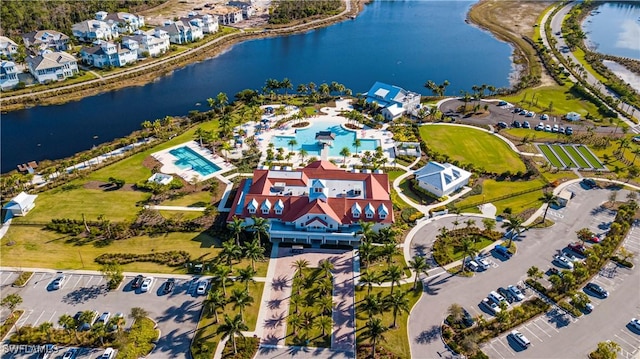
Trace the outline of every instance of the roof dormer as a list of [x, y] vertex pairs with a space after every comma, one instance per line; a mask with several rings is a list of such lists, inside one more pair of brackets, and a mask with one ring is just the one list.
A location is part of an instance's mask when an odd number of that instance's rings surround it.
[[277, 199], [279, 200], [275, 203], [274, 209], [275, 207], [275, 213], [278, 215], [282, 214], [284, 208], [284, 204], [282, 200], [281, 199]]
[[389, 212], [387, 207], [386, 207], [383, 202], [378, 208], [378, 215], [380, 219], [384, 219], [388, 216]]
[[248, 212], [252, 214], [255, 214], [258, 207], [258, 203], [256, 199], [254, 198], [248, 203], [247, 208]]
[[364, 210], [366, 218], [373, 218], [374, 214], [375, 214], [375, 210], [371, 203], [368, 203]]
[[326, 202], [328, 197], [328, 189], [325, 180], [318, 179], [314, 179], [311, 184], [310, 192], [309, 196], [309, 200], [312, 201], [316, 199], [320, 199], [321, 201]]
[[264, 214], [268, 214], [271, 208], [271, 202], [267, 199], [265, 199], [262, 203], [260, 207], [262, 213]]
[[356, 202], [351, 208], [352, 216], [355, 218], [360, 218], [362, 211], [362, 209], [358, 203]]

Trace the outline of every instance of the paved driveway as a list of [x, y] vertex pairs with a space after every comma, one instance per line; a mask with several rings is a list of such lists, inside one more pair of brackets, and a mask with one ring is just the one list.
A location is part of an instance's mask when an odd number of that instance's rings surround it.
[[[459, 303], [473, 315], [481, 314], [487, 318], [492, 316], [479, 303], [491, 291], [524, 281], [527, 269], [534, 265], [545, 271], [553, 266], [551, 259], [570, 242], [576, 240], [575, 232], [581, 228], [606, 224], [613, 220], [615, 213], [601, 209], [600, 205], [605, 202], [611, 192], [605, 189], [584, 190], [577, 184], [569, 187], [577, 194], [564, 209], [549, 210], [549, 215], [556, 223], [551, 228], [526, 231], [516, 242], [519, 251], [512, 259], [507, 261], [489, 254], [494, 266], [486, 271], [477, 274], [471, 279], [436, 273], [424, 279], [424, 294], [411, 313], [409, 325], [409, 334], [412, 356], [418, 358], [429, 358], [449, 355], [440, 338], [440, 326], [446, 315], [447, 308], [453, 303]], [[596, 346], [597, 342], [609, 339], [609, 334], [622, 325], [609, 319], [613, 317], [622, 322], [627, 321], [633, 316], [637, 316], [640, 309], [640, 299], [637, 295], [638, 281], [637, 268], [624, 277], [619, 269], [618, 276], [612, 283], [602, 276], [593, 279], [611, 292], [611, 296], [600, 304], [594, 299], [597, 305], [594, 313], [576, 321], [558, 311], [553, 311], [526, 324], [523, 333], [527, 334], [529, 329], [533, 345], [529, 350], [518, 352], [502, 337], [486, 346], [486, 352], [491, 357], [509, 356], [553, 357], [560, 353], [565, 357], [582, 357]], [[442, 224], [436, 220], [414, 237], [413, 250], [428, 251], [429, 236], [434, 237]], [[582, 341], [577, 328], [584, 328], [585, 333], [592, 332], [588, 340]], [[617, 197], [623, 199], [627, 192], [622, 190]], [[450, 228], [451, 218], [443, 221]], [[610, 332], [602, 331], [602, 327], [611, 327]], [[463, 223], [467, 218], [461, 217], [457, 220]], [[571, 348], [572, 355], [567, 354], [567, 347]]]

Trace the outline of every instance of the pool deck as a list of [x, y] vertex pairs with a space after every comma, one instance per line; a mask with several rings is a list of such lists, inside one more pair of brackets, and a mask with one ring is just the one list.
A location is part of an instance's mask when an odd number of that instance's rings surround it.
[[[314, 116], [305, 120], [312, 123], [316, 122], [330, 122], [342, 124], [344, 129], [355, 132], [358, 139], [374, 139], [379, 140], [381, 146], [390, 164], [395, 158], [393, 147], [395, 143], [392, 138], [393, 134], [386, 129], [387, 124], [381, 129], [371, 129], [365, 126], [358, 130], [349, 129], [344, 126], [349, 120], [339, 114], [343, 111], [351, 111], [353, 108], [351, 104], [351, 100], [336, 100], [336, 107], [325, 107], [320, 110], [323, 114]], [[259, 131], [258, 128], [259, 123], [252, 121], [242, 125], [242, 129], [246, 132], [246, 136], [256, 136], [258, 148], [263, 154], [260, 161], [262, 164], [266, 159], [266, 153], [268, 146], [272, 141], [274, 136], [286, 136], [295, 137], [297, 128], [292, 127], [292, 122], [288, 122], [283, 126], [279, 128], [270, 128], [266, 130]], [[287, 106], [287, 114], [276, 116], [275, 114], [267, 115], [263, 115], [262, 118], [268, 120], [266, 124], [270, 126], [276, 123], [284, 117], [290, 117], [296, 114], [300, 111], [296, 106]], [[290, 151], [288, 146], [283, 148], [285, 159], [289, 152], [295, 153], [290, 162], [293, 162], [294, 167], [304, 167], [298, 155], [298, 151]], [[353, 157], [353, 154], [346, 159], [346, 166], [349, 167], [361, 164], [360, 159]], [[344, 160], [343, 156], [327, 156], [326, 160], [334, 160], [338, 165], [342, 165]], [[238, 148], [235, 152], [236, 156], [241, 155], [241, 150], [248, 150], [247, 145], [243, 144], [241, 148]], [[280, 107], [277, 105], [267, 105], [260, 108], [273, 107]], [[313, 155], [307, 155], [305, 160], [315, 156]], [[365, 151], [359, 150], [360, 154]]]
[[[200, 182], [215, 177], [222, 179], [221, 174], [227, 172], [235, 167], [229, 163], [222, 157], [212, 153], [210, 150], [200, 146], [198, 142], [194, 141], [190, 141], [153, 153], [152, 156], [163, 164], [160, 172], [168, 174], [176, 174], [188, 182], [191, 182], [196, 177], [198, 182]], [[182, 169], [175, 165], [175, 161], [179, 159], [170, 153], [170, 150], [186, 146], [221, 169], [205, 176], [190, 168]]]

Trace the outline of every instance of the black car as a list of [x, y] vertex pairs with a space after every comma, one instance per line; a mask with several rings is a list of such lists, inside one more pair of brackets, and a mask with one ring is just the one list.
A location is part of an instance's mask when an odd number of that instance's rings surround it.
[[144, 276], [140, 275], [137, 275], [133, 280], [131, 284], [131, 288], [136, 289], [140, 287], [144, 279]]
[[520, 122], [518, 121], [513, 121], [512, 126], [512, 127], [516, 128], [520, 128], [521, 126]]
[[170, 278], [164, 283], [163, 288], [163, 293], [165, 293], [165, 294], [169, 293], [174, 289], [175, 285], [175, 280], [174, 278]]
[[594, 293], [603, 298], [607, 298], [609, 293], [603, 288], [597, 284], [590, 282], [584, 288]]
[[523, 128], [529, 129], [530, 127], [530, 123], [528, 121], [524, 121], [522, 125]]
[[497, 126], [498, 124], [498, 128], [499, 127], [503, 129], [508, 127], [508, 125], [504, 122], [498, 122]]
[[593, 179], [587, 178], [586, 178], [581, 181], [581, 184], [588, 189], [591, 189], [598, 186], [597, 185], [596, 183]]
[[505, 288], [504, 287], [500, 287], [499, 289], [498, 287], [498, 293], [505, 297], [508, 302], [509, 303], [513, 303], [515, 300], [515, 298], [512, 293]]

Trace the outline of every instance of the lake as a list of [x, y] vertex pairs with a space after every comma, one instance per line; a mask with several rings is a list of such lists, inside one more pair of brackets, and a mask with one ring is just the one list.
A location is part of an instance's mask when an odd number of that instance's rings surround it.
[[640, 59], [640, 3], [636, 2], [608, 2], [600, 6], [587, 17], [583, 23], [583, 29], [587, 34], [587, 45], [593, 50], [601, 53], [630, 58]]
[[58, 106], [38, 107], [3, 114], [1, 124], [1, 172], [6, 172], [27, 161], [62, 158], [115, 138], [122, 137], [139, 128], [142, 121], [162, 118], [167, 115], [185, 115], [191, 110], [205, 110], [206, 99], [225, 91], [231, 100], [236, 92], [246, 88], [261, 89], [268, 78], [281, 79], [288, 76], [295, 88], [299, 83], [336, 81], [351, 89], [354, 94], [366, 92], [375, 81], [382, 81], [424, 94], [431, 94], [423, 85], [428, 79], [440, 83], [446, 79], [451, 82], [446, 94], [459, 94], [460, 90], [471, 91], [471, 86], [484, 84], [507, 88], [513, 69], [510, 46], [493, 38], [489, 33], [465, 23], [466, 14], [473, 1], [418, 1], [374, 1], [355, 19], [298, 35], [249, 41], [238, 44], [217, 57], [182, 68], [147, 85], [114, 91]]

